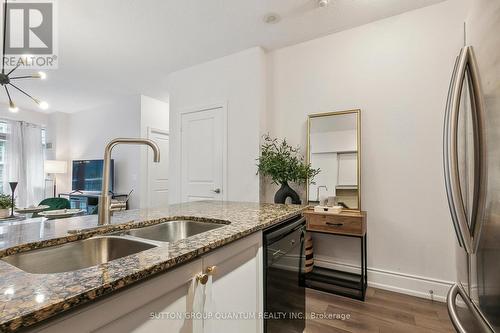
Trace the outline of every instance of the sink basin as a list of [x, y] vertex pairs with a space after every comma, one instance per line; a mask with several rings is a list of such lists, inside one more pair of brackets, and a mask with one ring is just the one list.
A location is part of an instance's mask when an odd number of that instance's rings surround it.
[[226, 224], [181, 220], [176, 221], [170, 221], [150, 226], [120, 232], [121, 235], [128, 235], [149, 240], [165, 242], [174, 242], [178, 240], [187, 238], [204, 232], [222, 227]]
[[57, 246], [44, 248], [15, 254], [0, 259], [26, 272], [36, 274], [43, 274], [67, 272], [89, 267], [104, 263], [149, 249], [157, 246], [146, 242], [111, 236], [103, 236], [72, 242]]

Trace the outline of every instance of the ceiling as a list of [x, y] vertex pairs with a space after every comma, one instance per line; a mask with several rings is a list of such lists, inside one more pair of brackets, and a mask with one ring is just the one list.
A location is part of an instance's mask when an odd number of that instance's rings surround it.
[[[48, 79], [44, 81], [24, 81], [19, 83], [31, 93], [49, 102], [51, 111], [73, 112], [110, 102], [123, 96], [140, 93], [160, 99], [169, 98], [165, 88], [166, 76], [171, 72], [255, 46], [263, 46], [267, 51], [364, 24], [407, 11], [437, 3], [443, 0], [331, 0], [327, 8], [319, 8], [316, 0], [103, 0], [56, 0], [58, 13], [59, 69], [47, 71]], [[31, 102], [24, 97], [14, 92], [14, 99], [20, 108], [34, 108]], [[270, 12], [279, 14], [281, 20], [275, 24], [265, 24], [262, 17]], [[6, 97], [0, 94], [0, 102], [5, 102]]]

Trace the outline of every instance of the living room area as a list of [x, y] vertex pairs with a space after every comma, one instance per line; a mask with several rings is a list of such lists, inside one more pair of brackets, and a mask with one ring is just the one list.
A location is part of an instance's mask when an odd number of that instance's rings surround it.
[[[19, 112], [13, 113], [2, 107], [0, 113], [0, 176], [2, 196], [0, 202], [0, 212], [3, 208], [2, 220], [17, 220], [33, 216], [58, 217], [92, 214], [97, 214], [98, 198], [101, 193], [104, 149], [107, 143], [114, 138], [125, 137], [138, 137], [154, 139], [162, 148], [162, 163], [153, 163], [145, 147], [131, 145], [119, 147], [113, 150], [110, 174], [110, 194], [114, 199], [126, 202], [125, 208], [130, 209], [156, 206], [168, 203], [168, 155], [169, 133], [169, 103], [143, 95], [130, 95], [89, 108], [61, 111], [43, 111], [24, 108]], [[12, 195], [15, 199], [15, 206], [12, 210]]]

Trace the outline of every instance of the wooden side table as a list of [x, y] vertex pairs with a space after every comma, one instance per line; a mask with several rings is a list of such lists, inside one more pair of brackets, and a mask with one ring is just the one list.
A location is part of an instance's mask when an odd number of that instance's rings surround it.
[[333, 293], [365, 301], [364, 300], [367, 286], [367, 249], [366, 212], [362, 211], [361, 212], [347, 211], [336, 214], [315, 212], [312, 208], [303, 212], [307, 222], [306, 227], [307, 231], [310, 232], [358, 238], [360, 242], [361, 269], [359, 274], [315, 266], [312, 271], [305, 274], [305, 285], [310, 288]]

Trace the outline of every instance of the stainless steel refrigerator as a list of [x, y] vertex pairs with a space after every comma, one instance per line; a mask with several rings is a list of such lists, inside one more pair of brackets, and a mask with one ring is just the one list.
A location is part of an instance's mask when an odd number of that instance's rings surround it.
[[470, 7], [464, 27], [464, 45], [457, 57], [451, 80], [445, 116], [444, 137], [444, 161], [446, 190], [453, 224], [457, 237], [457, 266], [458, 274], [456, 284], [450, 289], [447, 299], [448, 312], [457, 332], [465, 333], [488, 332], [500, 332], [500, 0], [472, 0], [467, 3]]

